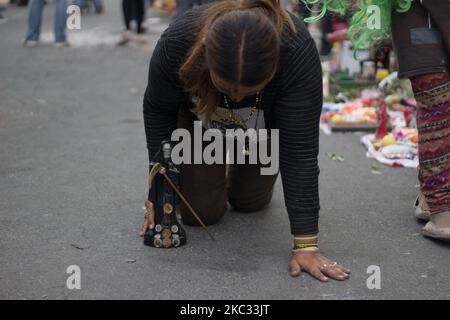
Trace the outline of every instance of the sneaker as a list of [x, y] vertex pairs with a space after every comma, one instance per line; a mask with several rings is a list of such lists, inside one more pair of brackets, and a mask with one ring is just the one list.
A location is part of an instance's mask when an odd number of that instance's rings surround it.
[[70, 44], [66, 41], [64, 42], [55, 42], [54, 44], [55, 48], [59, 48], [70, 47]]
[[23, 43], [24, 47], [29, 47], [27, 48], [35, 47], [38, 43], [38, 41], [30, 40], [25, 40]]

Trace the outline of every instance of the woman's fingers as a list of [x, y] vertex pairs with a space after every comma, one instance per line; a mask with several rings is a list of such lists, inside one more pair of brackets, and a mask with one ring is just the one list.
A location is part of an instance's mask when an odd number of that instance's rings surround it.
[[301, 274], [301, 270], [300, 266], [296, 260], [291, 258], [290, 265], [291, 276], [296, 277], [297, 277]]
[[141, 229], [140, 234], [141, 237], [145, 235], [146, 231], [148, 230], [149, 224], [148, 220], [146, 219], [144, 219], [144, 223]]
[[323, 282], [327, 282], [329, 279], [323, 274], [319, 268], [320, 267], [313, 267], [309, 272], [312, 276]]
[[[343, 273], [346, 277], [347, 278], [349, 278], [349, 272], [350, 274], [349, 270], [343, 267], [339, 265], [338, 266], [337, 264], [336, 269]], [[346, 271], [348, 270], [348, 272]]]
[[151, 229], [153, 228], [155, 224], [154, 220], [155, 216], [154, 204], [151, 202], [149, 202], [149, 205], [147, 209], [147, 220], [149, 220], [149, 228]]
[[178, 205], [178, 207], [176, 207], [176, 214], [177, 220], [181, 220], [182, 218], [181, 213], [181, 209]]
[[343, 273], [348, 276], [350, 274], [350, 270], [344, 267], [336, 262], [332, 261], [328, 261], [327, 264], [333, 266], [333, 269], [337, 270]]
[[331, 278], [337, 280], [341, 281], [345, 280], [349, 278], [349, 275], [345, 272], [344, 268], [335, 262], [332, 261], [326, 258], [325, 257], [322, 261], [322, 265], [320, 266], [320, 270], [325, 274]]
[[352, 273], [351, 272], [351, 270], [347, 268], [346, 268], [343, 266], [339, 264], [336, 266], [344, 272], [348, 274]]
[[154, 226], [154, 204], [147, 200], [145, 203], [146, 211], [144, 219], [144, 223], [142, 227], [140, 232], [140, 236], [144, 236], [148, 229], [152, 229]]
[[347, 279], [347, 278], [346, 274], [337, 269], [328, 267], [324, 268], [321, 268], [322, 273], [326, 274], [328, 276], [333, 279], [340, 281]]
[[322, 257], [320, 266], [319, 267], [322, 273], [331, 278], [340, 281], [342, 281], [350, 278], [348, 274], [345, 270], [347, 270], [338, 264], [334, 261], [332, 261], [324, 257]]

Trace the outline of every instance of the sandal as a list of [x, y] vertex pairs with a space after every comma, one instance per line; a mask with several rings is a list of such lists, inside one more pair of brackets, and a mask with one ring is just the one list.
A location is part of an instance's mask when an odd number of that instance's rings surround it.
[[430, 213], [429, 209], [428, 209], [423, 195], [420, 193], [417, 197], [414, 206], [415, 212], [415, 216], [417, 219], [422, 220], [429, 221], [430, 219]]
[[450, 241], [450, 228], [447, 228], [437, 227], [435, 223], [431, 221], [430, 221], [422, 228], [422, 233], [424, 236], [440, 240], [449, 241]]

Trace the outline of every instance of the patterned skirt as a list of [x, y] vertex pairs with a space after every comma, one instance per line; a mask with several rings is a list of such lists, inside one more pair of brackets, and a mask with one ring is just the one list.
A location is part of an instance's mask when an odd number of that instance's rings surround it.
[[417, 117], [417, 122], [419, 133], [419, 178], [422, 192], [430, 208], [431, 214], [450, 211], [450, 87], [449, 74], [445, 72], [416, 76], [411, 78], [412, 87], [418, 104]]

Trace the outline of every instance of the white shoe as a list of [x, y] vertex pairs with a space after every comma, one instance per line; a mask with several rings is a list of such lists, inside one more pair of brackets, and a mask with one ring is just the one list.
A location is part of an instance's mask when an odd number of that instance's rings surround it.
[[426, 208], [424, 196], [420, 193], [417, 197], [414, 205], [415, 213], [415, 217], [420, 220], [430, 221], [430, 211]]
[[450, 228], [444, 228], [438, 227], [431, 221], [429, 221], [422, 229], [422, 233], [424, 236], [440, 240], [446, 241], [450, 241]]
[[430, 221], [423, 227], [422, 232], [423, 235], [429, 237], [437, 239], [442, 240], [450, 241], [450, 211], [439, 213], [432, 215]]
[[24, 47], [29, 47], [29, 48], [37, 46], [38, 42], [39, 41], [29, 40], [25, 40], [23, 43]]
[[64, 42], [55, 42], [54, 45], [55, 48], [61, 48], [70, 47], [70, 44], [66, 41]]

